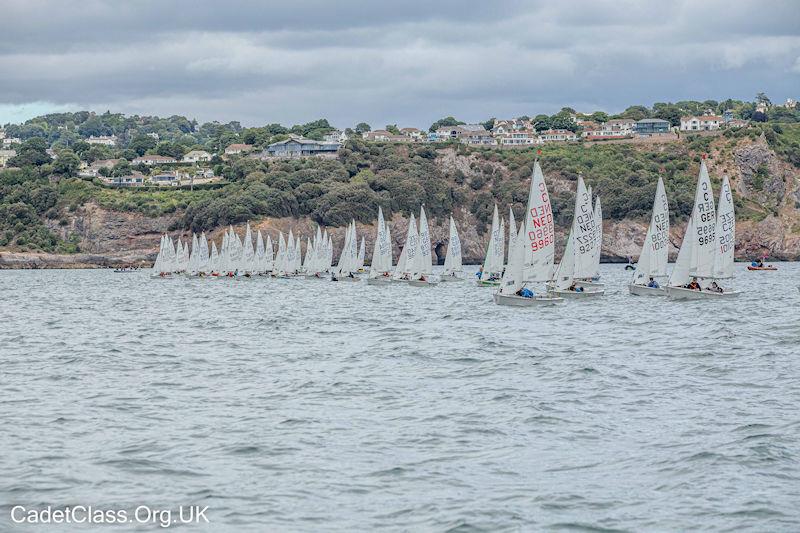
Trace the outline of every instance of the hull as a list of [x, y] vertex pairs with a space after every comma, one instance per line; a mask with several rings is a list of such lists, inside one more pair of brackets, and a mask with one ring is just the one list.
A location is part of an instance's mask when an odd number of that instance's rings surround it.
[[576, 286], [587, 288], [598, 289], [605, 289], [605, 284], [595, 281], [589, 281], [585, 280], [583, 281], [579, 280], [575, 280]]
[[356, 277], [345, 276], [339, 277], [333, 276], [331, 281], [344, 282], [356, 282], [360, 281], [360, 278]]
[[305, 274], [305, 279], [310, 280], [322, 280], [326, 281], [330, 280], [330, 276], [328, 275], [324, 275], [320, 274], [320, 275], [311, 274], [307, 274], [306, 276]]
[[527, 298], [515, 295], [504, 295], [497, 293], [493, 294], [494, 302], [498, 305], [518, 307], [523, 307], [546, 306], [559, 304], [564, 302], [563, 298], [551, 296], [538, 296], [531, 298]]
[[630, 264], [626, 264], [625, 266], [625, 270], [635, 270], [635, 265]]
[[437, 282], [433, 282], [429, 280], [424, 281], [420, 280], [411, 280], [407, 282], [408, 284], [409, 285], [417, 287], [434, 286], [438, 285], [438, 283]]
[[747, 269], [751, 271], [778, 271], [777, 267], [770, 267], [772, 266], [766, 267], [758, 267], [748, 266]]
[[451, 275], [444, 275], [440, 276], [440, 281], [443, 282], [457, 282], [464, 281], [462, 280], [464, 279], [459, 277], [454, 274], [449, 274]]
[[694, 300], [717, 299], [729, 299], [738, 297], [740, 293], [737, 291], [716, 292], [706, 291], [700, 291], [679, 287], [667, 287], [667, 294], [670, 299], [681, 300]]
[[665, 288], [653, 288], [642, 285], [630, 284], [628, 286], [631, 295], [644, 296], [666, 296], [666, 292]]
[[569, 299], [579, 299], [603, 296], [605, 291], [601, 289], [602, 290], [587, 290], [579, 292], [575, 291], [553, 289], [549, 294], [559, 297]]
[[485, 280], [477, 280], [476, 282], [478, 286], [485, 287], [498, 287], [500, 284], [500, 280], [491, 280], [493, 281]]
[[367, 285], [378, 286], [384, 286], [392, 284], [392, 279], [389, 277], [378, 277], [374, 278], [367, 278]]

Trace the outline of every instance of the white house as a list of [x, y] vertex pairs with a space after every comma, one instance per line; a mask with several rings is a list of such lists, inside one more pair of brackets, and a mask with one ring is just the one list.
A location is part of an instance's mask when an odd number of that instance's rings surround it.
[[10, 137], [5, 137], [1, 139], [3, 148], [7, 148], [13, 144], [22, 144], [22, 140], [20, 138]]
[[334, 130], [322, 136], [325, 142], [333, 142], [344, 143], [348, 138], [345, 132], [341, 130]]
[[6, 167], [8, 160], [16, 156], [17, 154], [15, 150], [0, 150], [0, 167]]
[[562, 129], [551, 129], [540, 132], [539, 137], [539, 142], [543, 143], [546, 142], [571, 141], [577, 140], [577, 136], [573, 131]]
[[506, 130], [501, 126], [497, 132], [493, 128], [493, 135], [499, 145], [508, 146], [514, 146], [539, 144], [538, 136], [534, 130]]
[[421, 141], [425, 140], [427, 136], [425, 132], [417, 128], [411, 127], [400, 128], [400, 133], [405, 136], [408, 137], [414, 141]]
[[116, 146], [117, 142], [117, 138], [114, 134], [110, 136], [91, 136], [85, 141], [89, 144], [92, 144], [110, 146]]
[[693, 116], [681, 117], [680, 131], [707, 131], [719, 129], [723, 121], [722, 117], [714, 115], [704, 115], [699, 117]]
[[193, 150], [184, 155], [181, 161], [185, 163], [190, 163], [207, 162], [212, 159], [212, 155], [206, 151], [198, 150]]
[[138, 157], [133, 160], [131, 164], [143, 164], [149, 166], [164, 164], [172, 164], [177, 163], [177, 160], [173, 157], [157, 155], [147, 155]]
[[248, 144], [230, 144], [225, 150], [225, 155], [235, 155], [245, 153], [252, 151], [254, 147]]

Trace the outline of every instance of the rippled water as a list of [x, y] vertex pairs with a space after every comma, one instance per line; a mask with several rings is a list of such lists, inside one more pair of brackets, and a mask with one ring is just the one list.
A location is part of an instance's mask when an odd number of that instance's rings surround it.
[[150, 280], [146, 273], [116, 274], [109, 271], [0, 271], [0, 531], [9, 528], [10, 506], [82, 505], [129, 510], [143, 503], [162, 509], [192, 504], [208, 505], [209, 531], [311, 531], [722, 530], [797, 531], [800, 527], [800, 311], [800, 264], [782, 264], [776, 273], [749, 273], [739, 264], [737, 285], [747, 292], [735, 301], [681, 303], [629, 296], [624, 286], [630, 274], [617, 265], [602, 266], [609, 295], [593, 301], [573, 301], [552, 310], [501, 308], [491, 303], [491, 290], [464, 283], [427, 288], [287, 280]]

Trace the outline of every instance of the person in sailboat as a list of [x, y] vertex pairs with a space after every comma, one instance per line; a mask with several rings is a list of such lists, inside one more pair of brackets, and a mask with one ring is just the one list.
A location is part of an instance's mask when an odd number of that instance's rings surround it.
[[724, 292], [722, 288], [718, 285], [716, 281], [713, 281], [710, 285], [707, 290], [713, 292], [721, 293]]
[[700, 291], [701, 287], [698, 282], [698, 281], [696, 277], [692, 279], [692, 281], [685, 287], [688, 289]]
[[476, 277], [480, 279], [482, 276], [484, 270], [482, 264], [479, 268], [478, 272], [475, 273]]
[[573, 281], [568, 290], [574, 292], [583, 292], [584, 290], [584, 288], [580, 286], [576, 286], [578, 285]]
[[763, 258], [760, 258], [750, 264], [752, 265], [750, 266], [761, 268], [765, 267], [764, 266]]
[[660, 286], [658, 282], [653, 278], [655, 277], [650, 277], [647, 286], [649, 288], [653, 288], [657, 289], [661, 287]]
[[427, 280], [424, 274], [421, 274], [419, 278], [419, 281], [426, 282], [424, 281], [428, 281]]
[[525, 287], [518, 289], [515, 294], [518, 296], [525, 298], [533, 298], [534, 294], [532, 290], [526, 287]]

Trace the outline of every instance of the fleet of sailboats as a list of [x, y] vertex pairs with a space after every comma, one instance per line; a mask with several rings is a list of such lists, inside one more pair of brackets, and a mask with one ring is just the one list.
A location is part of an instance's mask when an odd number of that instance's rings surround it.
[[[365, 235], [358, 236], [354, 219], [348, 224], [337, 263], [333, 265], [333, 238], [319, 225], [312, 236], [306, 236], [304, 251], [301, 237], [292, 231], [278, 233], [276, 251], [270, 235], [254, 232], [248, 222], [241, 238], [230, 225], [224, 232], [219, 246], [204, 234], [192, 234], [189, 242], [162, 235], [152, 273], [154, 277], [252, 278], [262, 276], [358, 282], [365, 275], [368, 285], [388, 285], [399, 282], [419, 287], [464, 280], [461, 240], [453, 216], [449, 217], [449, 230], [444, 268], [440, 276], [434, 276], [431, 233], [426, 211], [422, 205], [417, 219], [413, 213], [409, 216], [405, 239], [397, 263], [393, 267], [392, 238], [382, 208], [378, 209], [376, 230], [369, 271], [364, 271], [367, 248]], [[579, 175], [577, 183], [573, 218], [560, 261], [555, 269], [555, 226], [551, 202], [539, 160], [534, 163], [525, 215], [518, 227], [513, 209], [509, 207], [507, 239], [505, 221], [500, 216], [498, 206], [494, 205], [485, 258], [477, 275], [478, 286], [497, 286], [493, 299], [499, 305], [522, 307], [562, 303], [565, 298], [599, 297], [605, 293], [599, 270], [603, 233], [601, 201]], [[700, 166], [693, 208], [673, 270], [668, 275], [668, 254], [670, 242], [669, 204], [663, 179], [658, 179], [650, 221], [632, 279], [628, 286], [630, 294], [640, 296], [666, 296], [675, 300], [730, 298], [740, 294], [730, 286], [734, 273], [735, 214], [731, 185], [726, 175], [722, 180], [718, 203], [714, 198], [708, 170], [703, 159]]]

